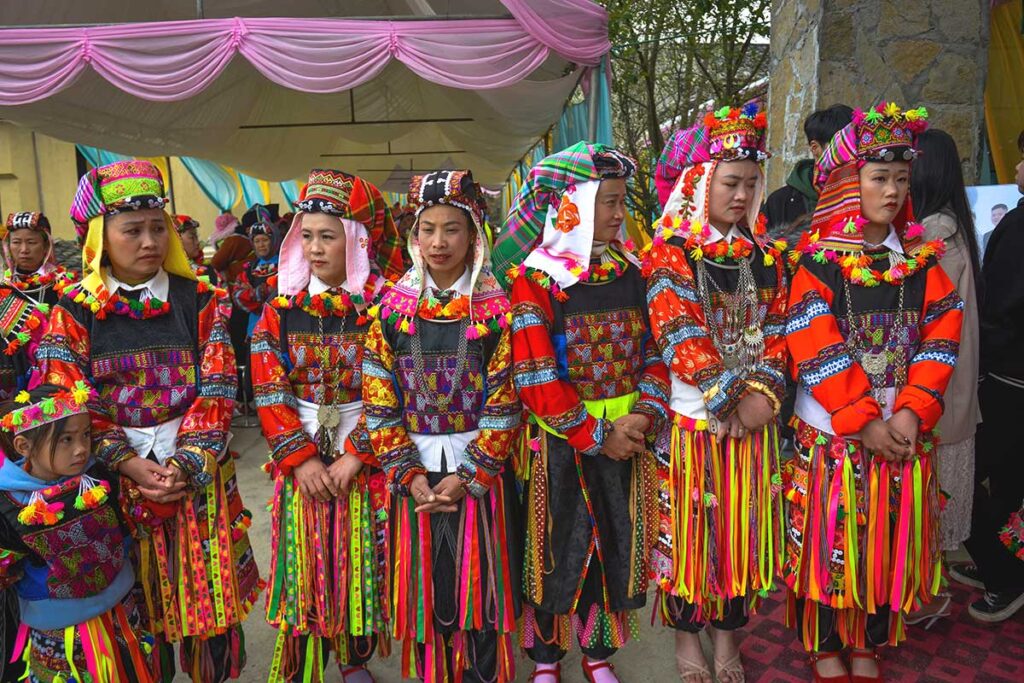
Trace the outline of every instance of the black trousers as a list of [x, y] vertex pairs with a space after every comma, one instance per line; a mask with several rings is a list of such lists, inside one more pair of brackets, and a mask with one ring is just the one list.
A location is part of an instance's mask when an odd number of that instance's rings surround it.
[[976, 461], [974, 495], [970, 537], [964, 542], [978, 568], [987, 590], [997, 592], [1024, 589], [1024, 563], [1015, 557], [999, 540], [999, 533], [1011, 514], [1019, 508], [1024, 497], [1024, 452], [1021, 446], [1020, 427], [1024, 413], [1024, 390], [989, 377], [980, 384], [979, 397], [983, 420], [976, 434]]
[[[467, 651], [469, 667], [462, 671], [462, 680], [466, 683], [493, 683], [497, 677], [497, 652], [498, 646], [497, 631], [493, 630], [474, 630], [465, 632], [465, 636], [469, 639]], [[449, 672], [455, 672], [452, 642], [454, 633], [437, 633], [438, 637], [444, 638], [447, 661], [447, 668]], [[421, 644], [417, 644], [420, 663], [425, 661], [425, 647]], [[420, 680], [424, 679], [424, 672], [419, 671]]]
[[692, 633], [698, 633], [703, 630], [709, 622], [716, 629], [726, 631], [733, 631], [743, 627], [749, 622], [746, 597], [735, 597], [726, 602], [725, 611], [722, 619], [713, 619], [709, 620], [697, 618], [698, 610], [696, 606], [677, 596], [665, 593], [660, 597], [665, 601], [666, 613], [669, 618], [671, 627], [677, 630]]
[[[835, 621], [835, 609], [819, 603], [818, 605], [819, 633], [818, 652], [838, 652], [844, 649], [844, 645], [838, 631]], [[866, 619], [865, 634], [865, 645], [869, 648], [882, 646], [888, 643], [889, 637], [890, 609], [888, 605], [879, 605], [875, 614], [869, 614]], [[797, 599], [796, 604], [796, 628], [798, 634], [803, 632], [803, 624], [805, 604], [805, 599]]]
[[[536, 624], [539, 633], [535, 635], [534, 645], [525, 650], [532, 661], [545, 664], [553, 664], [558, 662], [567, 654], [556, 641], [556, 615], [536, 606], [535, 611]], [[601, 576], [602, 568], [595, 554], [593, 558], [581, 591], [577, 611], [581, 618], [586, 620], [594, 604], [598, 604], [600, 609], [602, 591]], [[615, 653], [618, 649], [601, 644], [586, 646], [582, 641], [578, 641], [583, 654], [593, 660], [605, 660]]]
[[[348, 657], [346, 662], [338, 662], [340, 668], [351, 666], [362, 666], [369, 662], [373, 655], [377, 644], [377, 636], [350, 636], [348, 638]], [[297, 659], [295, 665], [296, 676], [289, 679], [289, 683], [302, 681], [305, 667], [306, 646], [310, 635], [297, 636]], [[331, 644], [330, 639], [324, 638], [322, 643], [321, 652], [322, 660], [320, 666], [321, 671], [326, 668], [331, 652]]]

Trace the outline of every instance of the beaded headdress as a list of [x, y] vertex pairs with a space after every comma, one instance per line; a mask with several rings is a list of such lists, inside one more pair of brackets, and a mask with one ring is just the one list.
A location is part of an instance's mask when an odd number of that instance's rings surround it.
[[75, 415], [83, 414], [88, 412], [87, 404], [92, 395], [92, 390], [85, 382], [78, 380], [71, 389], [64, 389], [35, 403], [31, 403], [31, 399], [28, 391], [21, 391], [14, 397], [14, 402], [22, 405], [4, 416], [0, 421], [0, 428], [17, 435]]
[[198, 230], [200, 223], [190, 216], [182, 214], [178, 214], [173, 216], [175, 226], [178, 233], [181, 234], [190, 230], [194, 229]]
[[93, 168], [81, 178], [73, 200], [70, 213], [80, 237], [84, 237], [90, 219], [100, 216], [116, 214], [125, 211], [164, 207], [168, 201], [161, 172], [153, 163], [142, 160], [126, 160]]
[[708, 149], [712, 160], [731, 161], [747, 159], [762, 162], [769, 157], [765, 144], [767, 125], [767, 117], [756, 103], [749, 103], [741, 108], [725, 107], [705, 115], [704, 122], [707, 131]]

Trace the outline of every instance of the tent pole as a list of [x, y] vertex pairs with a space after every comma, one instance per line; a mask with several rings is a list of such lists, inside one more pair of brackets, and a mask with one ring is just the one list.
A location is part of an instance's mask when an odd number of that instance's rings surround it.
[[204, 13], [205, 15], [204, 8], [204, 0], [196, 0], [196, 19], [205, 19]]
[[600, 72], [599, 68], [591, 68], [590, 79], [590, 91], [588, 97], [588, 113], [589, 117], [588, 126], [588, 140], [592, 142], [596, 140], [598, 111], [598, 89]]

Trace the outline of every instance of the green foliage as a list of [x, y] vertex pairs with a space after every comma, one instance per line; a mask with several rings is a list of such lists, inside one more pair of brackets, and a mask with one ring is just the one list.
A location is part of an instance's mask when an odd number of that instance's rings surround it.
[[741, 103], [766, 92], [766, 87], [751, 87], [767, 75], [770, 0], [603, 0], [610, 16], [609, 31], [612, 44], [612, 102], [615, 144], [639, 161], [639, 174], [631, 189], [630, 203], [647, 228], [660, 211], [652, 176], [666, 139], [675, 129], [688, 125], [713, 102], [719, 106]]

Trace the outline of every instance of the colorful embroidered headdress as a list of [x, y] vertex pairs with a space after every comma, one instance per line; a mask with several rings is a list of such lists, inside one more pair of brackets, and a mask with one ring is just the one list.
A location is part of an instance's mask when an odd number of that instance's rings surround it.
[[369, 306], [382, 284], [379, 278], [396, 279], [403, 273], [398, 234], [387, 203], [377, 187], [358, 177], [332, 169], [313, 169], [295, 205], [298, 210], [281, 245], [278, 273], [278, 293], [283, 297], [295, 297], [307, 289], [312, 271], [302, 252], [302, 216], [312, 213], [322, 213], [340, 219], [346, 235], [346, 282], [344, 286], [353, 305], [361, 310]]
[[46, 239], [48, 248], [39, 271], [45, 274], [56, 270], [60, 267], [55, 258], [50, 222], [46, 216], [39, 212], [19, 212], [9, 214], [6, 223], [0, 227], [0, 240], [2, 240], [2, 253], [7, 267], [13, 272], [15, 268], [13, 256], [10, 250], [9, 238], [12, 233], [21, 230], [28, 230], [42, 234]]
[[64, 389], [35, 403], [31, 403], [31, 397], [27, 391], [20, 391], [13, 401], [21, 406], [3, 416], [0, 420], [0, 428], [17, 435], [78, 414], [84, 414], [88, 412], [87, 404], [93, 394], [91, 388], [82, 381], [77, 381], [71, 389]]
[[[471, 340], [499, 330], [507, 325], [510, 308], [507, 298], [491, 271], [488, 242], [484, 230], [485, 206], [479, 186], [475, 183], [469, 170], [443, 170], [412, 178], [409, 198], [416, 206], [416, 222], [408, 235], [408, 249], [414, 266], [382, 297], [379, 311], [382, 321], [405, 333], [415, 334], [415, 318], [419, 315], [437, 318], [454, 319], [468, 316], [471, 321], [466, 334]], [[468, 301], [459, 296], [451, 306], [441, 307], [424, 295], [427, 278], [427, 267], [419, 245], [418, 226], [421, 215], [426, 209], [441, 205], [453, 206], [466, 212], [470, 220], [470, 228], [475, 234], [470, 252], [474, 262], [470, 265], [472, 293]]]
[[[656, 168], [655, 183], [664, 211], [655, 226], [654, 243], [677, 236], [685, 240], [687, 250], [695, 257], [720, 258], [710, 253], [704, 241], [710, 237], [710, 199], [711, 182], [718, 164], [747, 160], [756, 162], [759, 168], [758, 179], [743, 224], [763, 252], [766, 265], [770, 265], [779, 257], [782, 245], [773, 242], [768, 238], [764, 221], [760, 214], [765, 184], [763, 162], [770, 156], [764, 146], [767, 133], [767, 119], [756, 103], [749, 103], [740, 109], [726, 107], [707, 114], [701, 122], [673, 134], [665, 146]], [[745, 240], [735, 248], [752, 248], [750, 242]], [[721, 242], [719, 249], [730, 249], [731, 245]], [[736, 254], [722, 253], [721, 258]]]
[[[507, 287], [511, 276], [520, 271], [523, 263], [530, 259], [526, 265], [548, 273], [560, 287], [567, 287], [576, 282], [588, 267], [593, 236], [594, 199], [601, 180], [608, 178], [631, 178], [636, 172], [636, 162], [612, 147], [583, 141], [543, 159], [531, 169], [506, 218], [494, 250], [494, 268], [500, 282]], [[620, 240], [626, 241], [623, 232]]]
[[904, 111], [893, 103], [882, 103], [867, 112], [856, 110], [852, 122], [837, 133], [829, 143], [816, 163], [815, 184], [820, 193], [810, 230], [803, 235], [793, 254], [796, 259], [805, 254], [820, 262], [830, 261], [839, 264], [844, 274], [852, 283], [870, 287], [882, 283], [897, 284], [927, 263], [929, 258], [941, 256], [944, 246], [941, 241], [923, 242], [923, 227], [915, 222], [909, 192], [892, 223], [903, 245], [906, 260], [893, 264], [883, 272], [871, 267], [872, 258], [863, 253], [863, 226], [868, 222], [861, 214], [860, 169], [868, 162], [912, 162], [918, 154], [915, 147], [917, 135], [926, 129], [928, 113], [923, 107]]
[[[80, 237], [84, 235], [83, 252], [83, 280], [74, 288], [81, 296], [82, 302], [96, 312], [106, 306], [111, 296], [103, 284], [104, 217], [124, 212], [146, 209], [163, 209], [168, 202], [160, 169], [150, 162], [142, 160], [125, 160], [94, 168], [82, 177], [72, 202], [70, 213]], [[191, 280], [196, 278], [171, 218], [164, 210], [163, 215], [169, 234], [168, 250], [162, 267], [166, 272]]]

